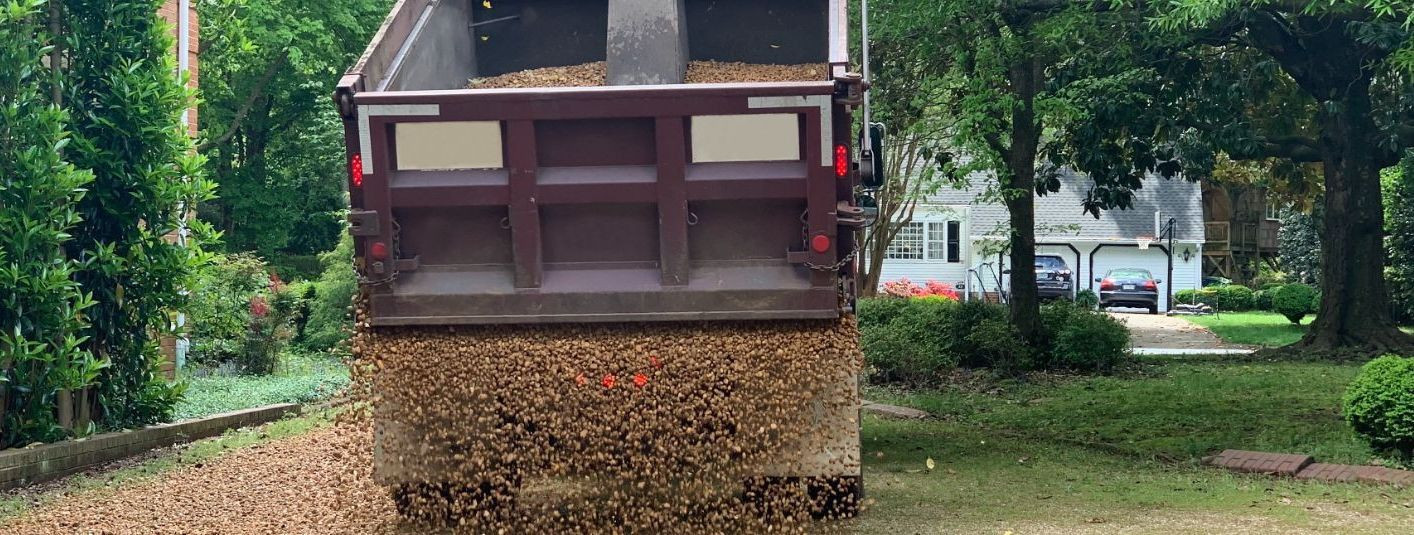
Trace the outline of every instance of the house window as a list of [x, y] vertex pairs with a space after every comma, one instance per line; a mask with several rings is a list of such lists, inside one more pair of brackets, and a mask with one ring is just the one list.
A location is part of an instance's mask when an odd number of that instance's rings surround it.
[[885, 259], [904, 260], [924, 260], [924, 223], [915, 222], [903, 225], [887, 249], [885, 255]]
[[1276, 204], [1278, 203], [1268, 202], [1265, 205], [1265, 218], [1269, 220], [1276, 220], [1280, 219], [1280, 207]]
[[902, 227], [886, 251], [885, 258], [893, 260], [916, 260], [943, 261], [951, 263], [960, 263], [961, 236], [960, 222], [956, 221], [938, 222], [911, 222]]
[[956, 221], [949, 221], [947, 224], [947, 262], [952, 263], [960, 263], [960, 249], [961, 239], [960, 222]]

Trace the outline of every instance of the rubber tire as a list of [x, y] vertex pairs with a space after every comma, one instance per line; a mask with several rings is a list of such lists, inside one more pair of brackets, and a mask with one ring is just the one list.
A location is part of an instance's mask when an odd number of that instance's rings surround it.
[[1157, 315], [1158, 313], [1158, 307], [1156, 306], [1150, 306], [1148, 309], [1148, 313], [1151, 315]]

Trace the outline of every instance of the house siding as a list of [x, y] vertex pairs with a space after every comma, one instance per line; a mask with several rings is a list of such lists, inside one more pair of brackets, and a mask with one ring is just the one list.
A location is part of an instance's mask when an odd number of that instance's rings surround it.
[[[1115, 268], [1146, 268], [1164, 282], [1160, 285], [1161, 310], [1169, 310], [1168, 293], [1201, 287], [1204, 234], [1201, 186], [1179, 179], [1150, 178], [1143, 189], [1135, 191], [1135, 204], [1128, 210], [1105, 211], [1099, 219], [1082, 212], [1081, 204], [1088, 190], [1088, 179], [1071, 173], [1064, 176], [1062, 191], [1036, 198], [1038, 254], [1059, 254], [1075, 274], [1076, 290], [1099, 289], [1094, 279]], [[915, 214], [915, 220], [925, 220], [938, 211], [966, 214], [965, 264], [950, 264], [931, 261], [887, 259], [882, 266], [880, 283], [906, 278], [916, 282], [935, 281], [964, 287], [973, 297], [1008, 289], [1007, 276], [1003, 274], [1009, 260], [994, 254], [983, 256], [987, 244], [1004, 235], [1009, 217], [1003, 205], [976, 201], [984, 196], [988, 183], [983, 177], [966, 188], [947, 190], [930, 197]], [[1138, 247], [1139, 238], [1152, 239], [1158, 234], [1157, 223], [1173, 218], [1175, 222], [1172, 278], [1168, 274], [1167, 242], [1153, 242], [1146, 251]]]

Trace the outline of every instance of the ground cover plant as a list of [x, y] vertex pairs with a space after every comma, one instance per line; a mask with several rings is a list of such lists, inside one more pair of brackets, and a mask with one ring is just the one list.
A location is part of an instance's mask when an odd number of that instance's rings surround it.
[[220, 413], [279, 403], [310, 403], [330, 398], [349, 384], [349, 374], [346, 368], [337, 362], [331, 361], [280, 374], [260, 376], [214, 376], [188, 378], [185, 395], [175, 408], [175, 419], [197, 418]]

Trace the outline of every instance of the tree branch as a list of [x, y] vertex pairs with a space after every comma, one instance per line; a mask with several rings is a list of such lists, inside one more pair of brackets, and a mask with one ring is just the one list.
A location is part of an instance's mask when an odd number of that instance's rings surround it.
[[1299, 136], [1284, 136], [1272, 138], [1262, 138], [1255, 140], [1251, 148], [1244, 150], [1228, 150], [1228, 154], [1237, 160], [1249, 160], [1273, 158], [1281, 158], [1290, 160], [1297, 163], [1317, 163], [1323, 161], [1316, 140]]
[[286, 61], [288, 56], [282, 54], [271, 62], [241, 107], [237, 110], [231, 123], [227, 129], [222, 135], [199, 144], [196, 148], [197, 152], [202, 152], [210, 148], [221, 145], [227, 142], [237, 133], [254, 106], [262, 96], [264, 91], [269, 85]]

